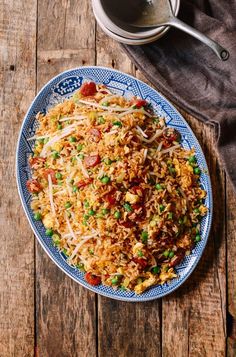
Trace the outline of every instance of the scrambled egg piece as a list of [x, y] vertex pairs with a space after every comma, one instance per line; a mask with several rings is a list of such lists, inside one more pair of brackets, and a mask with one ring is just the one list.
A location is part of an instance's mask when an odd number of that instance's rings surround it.
[[56, 151], [59, 152], [62, 150], [63, 146], [63, 144], [59, 142], [55, 142], [52, 146], [51, 148]]
[[208, 210], [206, 206], [202, 205], [199, 207], [200, 213], [203, 217], [207, 212]]
[[161, 280], [161, 284], [164, 284], [166, 281], [174, 278], [177, 277], [177, 276], [173, 269], [170, 269], [166, 272], [161, 272], [160, 276], [159, 276]]
[[130, 203], [130, 204], [134, 204], [137, 203], [138, 199], [139, 201], [139, 196], [131, 193], [129, 191], [126, 193], [125, 200], [126, 201]]
[[150, 277], [141, 283], [135, 286], [134, 289], [137, 294], [139, 294], [146, 290], [149, 287], [155, 284], [156, 282], [156, 277], [149, 272], [150, 273], [147, 273], [149, 276]]
[[129, 147], [125, 145], [124, 148], [125, 155], [126, 154], [130, 152], [130, 151]]
[[138, 251], [142, 249], [144, 245], [140, 242], [137, 243], [133, 246], [132, 251], [133, 255], [137, 255]]
[[46, 228], [52, 228], [54, 223], [53, 217], [51, 213], [49, 213], [45, 215], [42, 220], [43, 223]]

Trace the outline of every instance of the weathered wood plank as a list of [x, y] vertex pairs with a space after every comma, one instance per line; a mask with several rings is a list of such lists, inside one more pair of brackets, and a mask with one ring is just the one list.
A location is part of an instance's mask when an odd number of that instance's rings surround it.
[[1, 239], [0, 264], [0, 355], [4, 357], [33, 356], [34, 352], [34, 241], [18, 197], [15, 176], [15, 151], [18, 134], [26, 110], [35, 94], [36, 78], [35, 58], [36, 34], [36, 14], [37, 2], [33, 0], [26, 1], [0, 1], [0, 79], [1, 83], [0, 92], [0, 175], [1, 180], [0, 191], [0, 235]]
[[227, 266], [227, 270], [228, 304], [228, 352], [228, 357], [236, 357], [236, 266], [235, 262], [236, 250], [236, 215], [235, 211], [236, 203], [236, 197], [231, 184], [227, 179], [226, 185], [227, 191], [226, 190], [227, 198], [227, 207], [226, 205], [227, 213], [227, 226], [226, 224], [227, 232]]
[[39, 2], [38, 13], [38, 49], [37, 53], [38, 65], [38, 73], [37, 77], [38, 83], [42, 84], [53, 76], [64, 70], [84, 65], [89, 65], [94, 64], [95, 58], [95, 22], [92, 13], [90, 2], [84, 1], [55, 0], [55, 1], [44, 0]]
[[[130, 303], [120, 302], [100, 297], [98, 297], [98, 355], [101, 357], [105, 356], [108, 357], [114, 356], [125, 357], [129, 356], [142, 357], [156, 357], [161, 356], [161, 337], [160, 321], [159, 317], [160, 313], [160, 301], [154, 301], [143, 304], [137, 303]], [[98, 29], [97, 34], [97, 65], [101, 65], [115, 68], [128, 73], [134, 74], [134, 67], [128, 58], [121, 49], [118, 44], [111, 40]]]
[[40, 246], [37, 243], [36, 260], [37, 258], [36, 273], [36, 302], [37, 314], [36, 318], [37, 328], [36, 332], [38, 353], [40, 357], [53, 356], [53, 357], [84, 356], [96, 356], [96, 318], [95, 295], [82, 287], [65, 275], [47, 256]]
[[225, 240], [225, 225], [224, 221], [225, 209], [225, 190], [224, 173], [220, 167], [214, 147], [213, 133], [210, 128], [198, 122], [193, 118], [186, 115], [185, 117], [192, 127], [202, 146], [208, 163], [212, 182], [214, 201], [214, 216], [212, 229], [206, 249], [195, 271], [183, 286], [171, 295], [163, 299], [163, 324], [162, 328], [163, 356], [190, 356], [195, 357], [212, 356], [216, 357], [221, 356], [225, 356], [226, 342], [226, 273]]
[[[37, 339], [39, 355], [44, 357], [91, 356], [96, 356], [96, 306], [95, 295], [81, 287], [70, 279], [55, 266], [37, 244], [36, 256], [37, 260], [36, 272], [37, 320]], [[38, 28], [38, 89], [49, 79], [63, 70], [86, 64], [94, 64], [95, 58], [95, 24], [91, 13], [90, 2], [84, 1], [56, 1], [44, 0], [39, 3]]]

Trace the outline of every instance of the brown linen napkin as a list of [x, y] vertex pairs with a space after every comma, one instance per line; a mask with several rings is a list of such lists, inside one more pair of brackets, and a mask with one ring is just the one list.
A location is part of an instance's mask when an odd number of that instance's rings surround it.
[[236, 0], [186, 0], [181, 2], [180, 11], [178, 17], [218, 42], [229, 51], [230, 57], [227, 61], [223, 62], [205, 45], [181, 31], [172, 28], [165, 36], [156, 42], [141, 46], [134, 46], [122, 45], [131, 59], [150, 81], [168, 98], [174, 103], [198, 119], [215, 126], [217, 138], [217, 146], [226, 170], [236, 190]]

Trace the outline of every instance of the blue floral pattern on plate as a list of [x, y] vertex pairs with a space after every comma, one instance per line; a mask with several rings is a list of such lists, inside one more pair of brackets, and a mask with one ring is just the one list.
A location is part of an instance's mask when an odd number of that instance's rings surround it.
[[[24, 119], [19, 136], [16, 158], [17, 184], [22, 204], [30, 224], [38, 240], [51, 259], [69, 276], [77, 282], [96, 293], [118, 300], [141, 302], [163, 297], [175, 290], [188, 278], [196, 266], [201, 256], [206, 245], [211, 225], [213, 204], [212, 199], [211, 183], [205, 158], [199, 143], [189, 126], [183, 118], [178, 112], [163, 96], [146, 84], [127, 74], [112, 69], [100, 67], [82, 67], [63, 72], [55, 77], [44, 86], [33, 101]], [[65, 255], [59, 251], [53, 244], [51, 237], [46, 236], [44, 227], [42, 223], [34, 220], [34, 215], [30, 206], [31, 196], [26, 188], [26, 182], [31, 176], [28, 160], [30, 154], [32, 153], [33, 141], [26, 141], [29, 137], [33, 136], [38, 125], [35, 117], [38, 112], [45, 112], [52, 106], [71, 96], [75, 91], [79, 89], [83, 82], [89, 80], [105, 84], [112, 92], [129, 97], [134, 95], [142, 97], [151, 103], [156, 113], [165, 118], [167, 125], [178, 129], [182, 136], [182, 145], [186, 148], [195, 148], [197, 160], [202, 172], [200, 179], [201, 185], [207, 192], [205, 204], [208, 208], [208, 214], [202, 219], [201, 226], [201, 235], [202, 239], [191, 252], [176, 269], [178, 277], [162, 285], [158, 285], [151, 288], [140, 295], [136, 295], [134, 292], [115, 290], [104, 285], [94, 286], [89, 285], [84, 279], [84, 274], [67, 263]]]

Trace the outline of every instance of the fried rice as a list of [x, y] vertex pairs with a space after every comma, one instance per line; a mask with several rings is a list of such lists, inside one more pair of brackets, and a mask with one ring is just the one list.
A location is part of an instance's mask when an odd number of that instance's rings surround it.
[[84, 272], [86, 281], [92, 285], [104, 284], [116, 289], [131, 290], [139, 294], [155, 284], [162, 284], [176, 277], [175, 268], [201, 239], [200, 232], [200, 221], [207, 211], [203, 201], [207, 193], [201, 188], [199, 180], [201, 173], [193, 149], [187, 150], [181, 146], [181, 136], [175, 129], [166, 126], [164, 119], [155, 114], [150, 104], [138, 97], [128, 98], [112, 93], [103, 85], [88, 82], [83, 84], [79, 91], [70, 98], [48, 110], [46, 114], [38, 113], [36, 118], [39, 124], [35, 134], [30, 140], [35, 140], [33, 154], [29, 160], [32, 171], [32, 177], [27, 183], [27, 188], [32, 194], [31, 206], [36, 220], [41, 220], [46, 229], [46, 234], [52, 237], [54, 243], [67, 258], [68, 263]]

